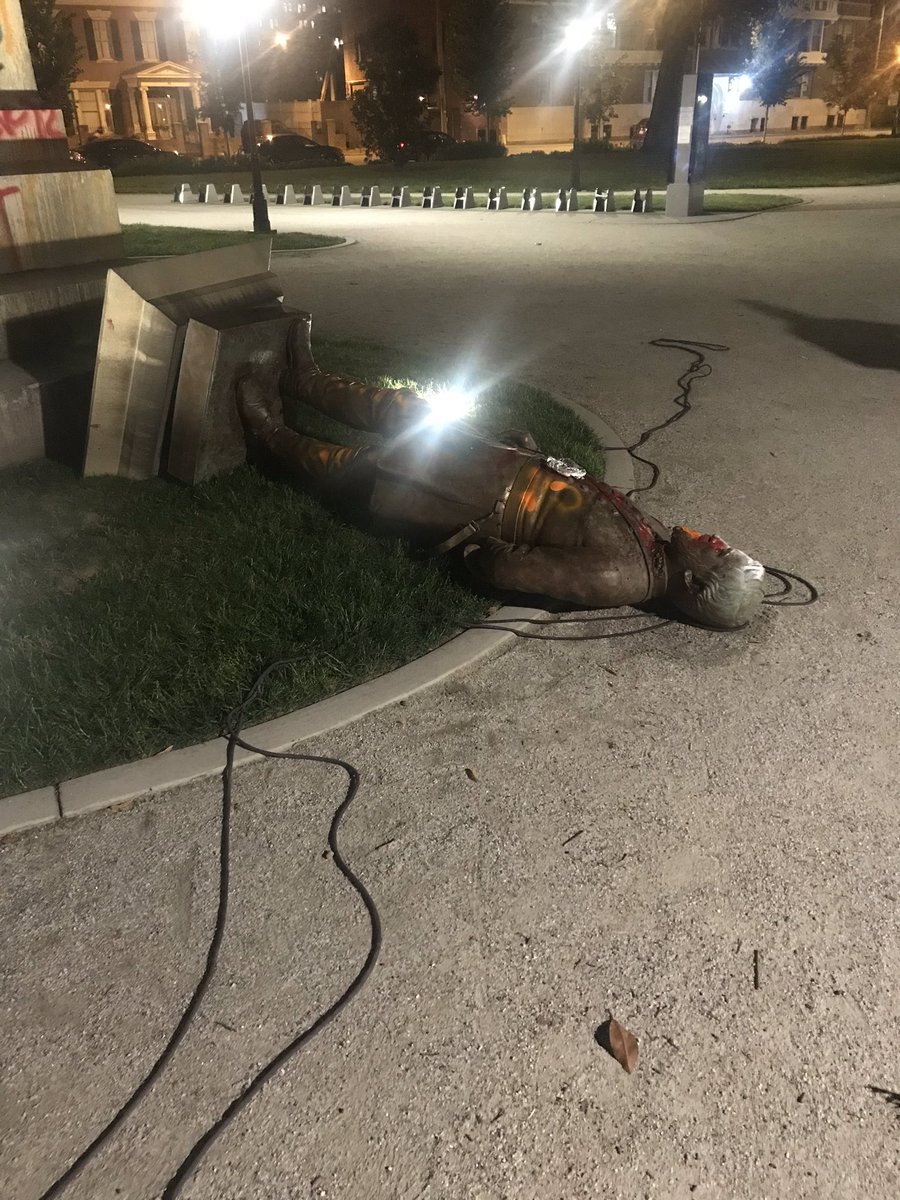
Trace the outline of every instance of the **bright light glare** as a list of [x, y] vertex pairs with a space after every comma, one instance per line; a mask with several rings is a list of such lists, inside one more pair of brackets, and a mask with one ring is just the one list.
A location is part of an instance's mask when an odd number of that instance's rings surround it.
[[283, 49], [287, 47], [289, 39], [287, 33], [276, 33], [274, 41], [276, 47]]
[[182, 14], [186, 23], [210, 33], [215, 37], [222, 39], [234, 38], [251, 24], [256, 24], [260, 15], [271, 7], [271, 1], [262, 0], [258, 4], [251, 6], [243, 0], [182, 0]]
[[595, 14], [586, 14], [569, 22], [565, 27], [563, 37], [563, 45], [566, 50], [577, 51], [584, 47], [601, 26], [603, 18]]
[[452, 423], [470, 414], [474, 404], [473, 396], [461, 388], [450, 385], [430, 389], [424, 393], [424, 398], [428, 403], [431, 410], [426, 423], [431, 426], [439, 426]]
[[740, 95], [751, 87], [753, 82], [752, 77], [747, 74], [743, 74], [736, 77], [734, 81], [734, 87], [738, 94]]

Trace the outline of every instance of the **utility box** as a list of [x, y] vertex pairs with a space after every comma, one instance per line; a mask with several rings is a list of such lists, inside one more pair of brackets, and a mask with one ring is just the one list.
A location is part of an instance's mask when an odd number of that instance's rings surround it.
[[706, 172], [713, 87], [713, 75], [707, 72], [684, 75], [682, 83], [682, 91], [676, 133], [676, 146], [669, 172], [666, 199], [666, 215], [672, 217], [685, 217], [703, 214]]

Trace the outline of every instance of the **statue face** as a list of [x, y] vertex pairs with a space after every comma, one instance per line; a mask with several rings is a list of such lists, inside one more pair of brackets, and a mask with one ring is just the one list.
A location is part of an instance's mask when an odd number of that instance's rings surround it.
[[763, 598], [762, 582], [764, 571], [763, 566], [739, 550], [730, 547], [715, 535], [702, 534], [683, 527], [675, 527], [667, 551], [667, 560], [669, 579], [668, 598], [685, 614], [703, 624], [718, 628], [738, 628], [748, 623], [759, 609]]

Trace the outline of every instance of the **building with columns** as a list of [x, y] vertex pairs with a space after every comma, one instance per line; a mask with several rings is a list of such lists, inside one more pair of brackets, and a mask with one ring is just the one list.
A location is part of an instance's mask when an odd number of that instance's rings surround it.
[[168, 150], [201, 152], [197, 115], [200, 105], [200, 70], [193, 60], [179, 5], [171, 0], [105, 0], [101, 5], [60, 3], [59, 9], [70, 17], [81, 55], [81, 76], [72, 86], [78, 141], [95, 134], [135, 135]]

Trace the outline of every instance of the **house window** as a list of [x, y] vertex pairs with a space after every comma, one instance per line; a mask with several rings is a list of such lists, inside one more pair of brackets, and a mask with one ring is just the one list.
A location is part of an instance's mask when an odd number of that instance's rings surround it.
[[138, 29], [138, 34], [141, 50], [141, 59], [148, 61], [158, 61], [160, 57], [155, 20], [139, 20], [136, 22]]
[[93, 28], [97, 59], [101, 61], [106, 60], [112, 60], [113, 56], [112, 45], [111, 24], [110, 20], [93, 20]]
[[118, 21], [110, 19], [109, 12], [94, 11], [92, 14], [89, 9], [89, 15], [83, 22], [86, 47], [90, 61], [121, 61], [123, 57]]

